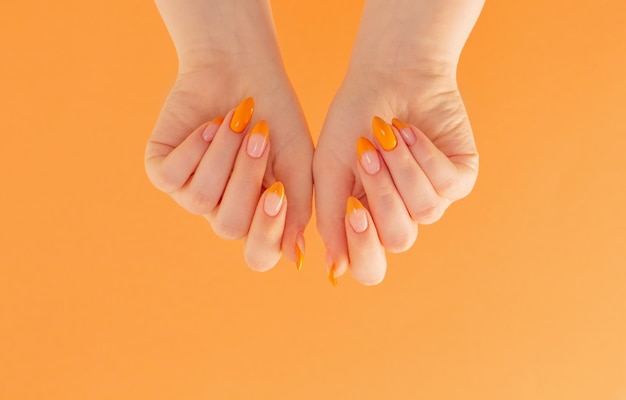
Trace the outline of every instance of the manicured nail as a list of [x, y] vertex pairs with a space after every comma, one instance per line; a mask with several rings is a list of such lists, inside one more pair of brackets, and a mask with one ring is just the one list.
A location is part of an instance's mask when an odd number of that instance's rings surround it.
[[233, 115], [231, 119], [230, 126], [231, 130], [237, 133], [240, 133], [244, 131], [252, 116], [254, 109], [254, 102], [253, 98], [249, 97], [241, 102], [238, 106]]
[[202, 136], [203, 140], [207, 142], [211, 142], [217, 132], [219, 125], [223, 122], [224, 118], [225, 117], [219, 117], [210, 121], [202, 133]]
[[276, 182], [268, 188], [266, 192], [266, 196], [264, 202], [264, 210], [267, 215], [271, 217], [274, 217], [278, 215], [281, 209], [284, 202], [285, 193], [283, 184], [280, 182]]
[[268, 125], [266, 121], [263, 120], [256, 123], [250, 131], [247, 145], [246, 150], [249, 156], [253, 158], [260, 158], [265, 150], [268, 139], [268, 135], [269, 131]]
[[397, 118], [392, 118], [392, 125], [398, 130], [408, 146], [413, 145], [416, 141], [416, 137], [409, 125], [402, 121]]
[[335, 264], [332, 264], [329, 270], [328, 281], [335, 287], [337, 287], [337, 279], [334, 274], [335, 270]]
[[349, 222], [353, 230], [357, 233], [361, 233], [368, 229], [368, 221], [366, 211], [363, 205], [356, 197], [350, 196], [347, 202], [346, 213]]
[[379, 157], [378, 152], [372, 143], [368, 139], [364, 137], [360, 137], [357, 142], [357, 150], [358, 158], [360, 163], [363, 168], [368, 174], [373, 175], [380, 171], [381, 166]]
[[380, 143], [384, 150], [392, 150], [397, 146], [397, 141], [394, 133], [390, 125], [380, 118], [375, 116], [372, 121], [372, 129], [377, 140]]
[[297, 269], [299, 272], [302, 268], [304, 260], [305, 243], [304, 238], [302, 232], [299, 232], [296, 239], [296, 243], [295, 248], [297, 261], [296, 262]]

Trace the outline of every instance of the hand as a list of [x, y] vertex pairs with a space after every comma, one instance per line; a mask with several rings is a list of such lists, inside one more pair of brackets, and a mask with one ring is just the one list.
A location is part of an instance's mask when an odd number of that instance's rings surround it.
[[[381, 283], [386, 271], [385, 251], [400, 252], [409, 249], [417, 238], [417, 223], [427, 224], [437, 221], [452, 202], [465, 196], [473, 189], [478, 169], [478, 157], [470, 124], [453, 75], [440, 75], [423, 70], [419, 73], [414, 72], [402, 74], [355, 68], [350, 71], [331, 106], [322, 131], [314, 159], [314, 175], [316, 195], [317, 226], [327, 248], [327, 265], [332, 283], [349, 269], [358, 282], [368, 285]], [[385, 122], [395, 118], [393, 127]]]
[[[386, 271], [385, 251], [398, 252], [408, 249], [417, 237], [417, 223], [431, 223], [439, 219], [450, 203], [463, 197], [471, 191], [477, 175], [478, 157], [469, 121], [456, 84], [456, 67], [462, 49], [483, 5], [484, 0], [467, 0], [463, 2], [448, 0], [370, 0], [365, 4], [347, 75], [331, 106], [321, 134], [314, 160], [314, 172], [318, 229], [327, 248], [327, 266], [331, 283], [349, 269], [358, 282], [369, 285], [381, 283]], [[397, 117], [395, 129], [385, 123]], [[365, 205], [355, 199], [346, 202], [350, 195], [360, 199]], [[359, 161], [355, 150], [358, 142]]]
[[[302, 234], [311, 214], [312, 181], [310, 165], [312, 161], [313, 149], [307, 126], [295, 95], [279, 62], [257, 60], [248, 64], [243, 57], [234, 57], [232, 61], [205, 63], [180, 74], [165, 103], [146, 148], [145, 164], [148, 177], [157, 188], [169, 194], [182, 206], [189, 211], [207, 218], [216, 234], [225, 239], [237, 239], [246, 237], [245, 256], [248, 265], [255, 270], [267, 270], [277, 263], [282, 249], [287, 257], [301, 265], [304, 240]], [[261, 120], [267, 121], [269, 132], [266, 148], [261, 152], [258, 145], [254, 157], [248, 153], [252, 138], [260, 139], [259, 124]], [[254, 97], [254, 107], [244, 101], [238, 108], [239, 116], [235, 116], [234, 106], [247, 97]], [[275, 215], [262, 211], [266, 200], [273, 204]], [[282, 181], [289, 205], [286, 199], [272, 183]], [[225, 116], [224, 122], [206, 123], [220, 116]], [[276, 189], [278, 195], [262, 194], [263, 189], [270, 188], [269, 193]]]

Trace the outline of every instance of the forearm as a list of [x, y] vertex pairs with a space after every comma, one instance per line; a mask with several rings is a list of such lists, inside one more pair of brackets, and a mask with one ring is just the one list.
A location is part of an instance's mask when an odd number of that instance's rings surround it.
[[352, 64], [380, 62], [366, 59], [373, 57], [380, 58], [388, 64], [403, 66], [415, 65], [419, 63], [440, 64], [442, 68], [455, 69], [462, 49], [483, 7], [484, 0], [366, 0], [352, 58]]
[[181, 70], [192, 69], [198, 66], [229, 60], [244, 62], [260, 62], [258, 54], [265, 54], [269, 60], [280, 56], [273, 24], [269, 0], [154, 0], [174, 43], [178, 56]]

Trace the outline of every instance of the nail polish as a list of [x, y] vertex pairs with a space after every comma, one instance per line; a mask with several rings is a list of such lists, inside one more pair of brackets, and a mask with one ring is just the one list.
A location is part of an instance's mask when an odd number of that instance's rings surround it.
[[329, 270], [328, 281], [335, 287], [337, 287], [337, 279], [334, 274], [335, 268], [335, 264], [332, 264]]
[[296, 254], [296, 263], [297, 269], [299, 272], [302, 268], [304, 260], [305, 243], [304, 238], [302, 232], [299, 232], [296, 238], [295, 250]]
[[353, 230], [357, 233], [362, 233], [366, 231], [368, 227], [368, 221], [366, 211], [363, 205], [356, 197], [350, 196], [348, 199], [346, 209], [346, 214], [348, 218], [348, 221]]
[[280, 212], [284, 202], [285, 192], [283, 184], [280, 182], [276, 182], [267, 189], [263, 207], [264, 207], [264, 211], [268, 216], [273, 217], [277, 216]]
[[219, 117], [210, 121], [207, 125], [203, 131], [201, 137], [202, 135], [203, 140], [207, 142], [211, 142], [217, 132], [218, 128], [219, 130], [219, 125], [223, 122], [224, 118], [225, 117]]
[[378, 152], [372, 143], [368, 139], [364, 137], [360, 137], [357, 142], [357, 153], [359, 161], [364, 170], [370, 175], [373, 175], [380, 171], [381, 166], [379, 157]]
[[379, 143], [380, 143], [383, 149], [387, 151], [392, 150], [397, 146], [397, 140], [394, 133], [392, 127], [379, 117], [375, 116], [372, 120], [372, 128], [374, 135]]
[[263, 120], [256, 123], [250, 131], [246, 148], [247, 154], [251, 157], [256, 159], [262, 156], [267, 144], [269, 131], [268, 125], [266, 121]]
[[252, 116], [254, 111], [254, 102], [253, 98], [249, 97], [241, 102], [236, 109], [231, 119], [230, 126], [231, 130], [236, 133], [240, 133], [244, 131]]
[[414, 145], [416, 141], [416, 137], [409, 125], [397, 118], [392, 118], [392, 125], [398, 130], [408, 146]]

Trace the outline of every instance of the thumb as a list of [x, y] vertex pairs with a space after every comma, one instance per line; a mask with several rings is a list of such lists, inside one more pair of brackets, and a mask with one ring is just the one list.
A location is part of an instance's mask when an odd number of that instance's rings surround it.
[[300, 269], [305, 246], [303, 233], [311, 217], [312, 209], [313, 180], [311, 169], [313, 154], [313, 148], [312, 143], [303, 141], [297, 148], [290, 149], [289, 156], [280, 159], [280, 163], [275, 166], [275, 177], [284, 184], [285, 192], [288, 202], [287, 212], [281, 249], [286, 257], [297, 264]]
[[316, 153], [314, 165], [315, 197], [317, 228], [327, 249], [326, 268], [330, 269], [334, 264], [334, 276], [339, 277], [347, 271], [349, 264], [349, 258], [344, 220], [345, 216], [346, 202], [351, 193], [351, 189], [354, 185], [354, 176], [351, 170], [321, 153]]

